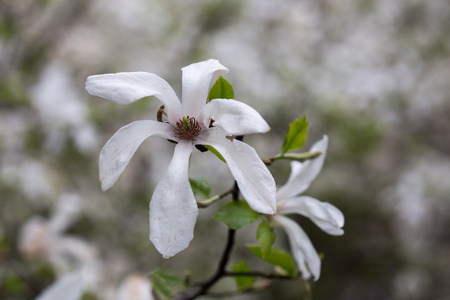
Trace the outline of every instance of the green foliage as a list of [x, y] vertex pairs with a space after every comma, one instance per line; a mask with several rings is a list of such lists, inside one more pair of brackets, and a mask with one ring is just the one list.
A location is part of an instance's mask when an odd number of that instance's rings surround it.
[[346, 151], [349, 157], [360, 157], [372, 152], [378, 146], [382, 139], [382, 132], [379, 125], [377, 121], [372, 119], [373, 120], [366, 118], [362, 119], [357, 119], [350, 123], [350, 122], [343, 124], [339, 131], [338, 131], [340, 139], [342, 140], [346, 148]]
[[[252, 286], [256, 279], [255, 276], [235, 276], [233, 277], [236, 283], [239, 290], [243, 290]], [[238, 263], [234, 264], [231, 268], [233, 272], [246, 272], [250, 271], [250, 269], [247, 264], [244, 260], [243, 260]]]
[[208, 183], [206, 179], [203, 178], [199, 179], [189, 178], [189, 181], [194, 194], [197, 197], [202, 197], [206, 198], [210, 197], [211, 188]]
[[19, 74], [13, 74], [8, 77], [0, 81], [0, 103], [7, 107], [23, 107], [29, 105], [29, 99], [27, 87], [26, 82], [24, 77]]
[[[324, 113], [322, 120], [323, 128], [332, 128], [332, 132], [328, 134], [334, 136], [333, 140], [339, 140], [341, 149], [337, 149], [340, 151], [340, 159], [344, 159], [353, 162], [359, 159], [365, 159], [366, 156], [374, 153], [381, 144], [387, 132], [380, 121], [375, 118], [370, 112], [361, 112], [357, 115], [354, 115], [337, 107], [332, 107], [331, 112]], [[402, 98], [402, 96], [394, 93], [389, 96], [389, 102], [392, 106], [392, 110], [397, 111], [402, 111], [406, 110], [408, 100]]]
[[82, 296], [81, 300], [103, 300], [99, 298], [93, 294], [89, 292], [85, 292]]
[[297, 149], [303, 146], [307, 138], [307, 134], [309, 126], [309, 122], [306, 119], [306, 114], [301, 118], [296, 120], [289, 125], [289, 129], [287, 134], [286, 134], [284, 142], [282, 148], [282, 153]]
[[8, 39], [14, 37], [14, 36], [17, 31], [17, 27], [12, 17], [10, 15], [9, 17], [5, 14], [1, 16], [3, 17], [0, 21], [0, 37], [4, 39]]
[[27, 293], [27, 288], [26, 284], [23, 279], [21, 279], [18, 275], [11, 273], [6, 274], [8, 275], [3, 276], [3, 277], [0, 283], [0, 286], [4, 293], [8, 295], [15, 295], [13, 296], [23, 295]]
[[[208, 95], [208, 101], [210, 101], [214, 99], [234, 99], [234, 93], [232, 85], [225, 79], [221, 76], [220, 76], [215, 83], [211, 88]], [[209, 145], [204, 145], [204, 147], [211, 151], [213, 153], [220, 159], [224, 162], [226, 163], [226, 161], [220, 153], [213, 147]]]
[[260, 224], [257, 230], [256, 236], [260, 246], [262, 258], [266, 258], [269, 253], [270, 253], [273, 243], [275, 240], [276, 236], [272, 228], [264, 219]]
[[154, 292], [158, 297], [158, 299], [164, 299], [166, 300], [173, 299], [173, 297], [179, 289], [185, 287], [185, 283], [176, 273], [163, 271], [157, 268], [158, 269], [154, 269], [150, 275], [150, 279], [152, 283]]
[[43, 130], [43, 128], [37, 125], [33, 125], [35, 126], [30, 126], [25, 133], [24, 138], [24, 142], [27, 149], [30, 153], [40, 153], [43, 149], [46, 137], [45, 133]]
[[259, 218], [259, 214], [251, 209], [247, 203], [247, 202], [243, 200], [234, 201], [224, 204], [214, 216], [214, 218], [223, 221], [229, 228], [234, 229], [238, 229], [244, 226], [248, 225], [252, 223]]
[[214, 99], [234, 99], [234, 93], [232, 85], [225, 79], [223, 77], [219, 77], [215, 83], [210, 90], [208, 96], [209, 101], [213, 100]]
[[274, 265], [280, 267], [284, 271], [290, 276], [294, 276], [296, 270], [294, 261], [292, 257], [289, 253], [282, 249], [275, 246], [272, 247], [268, 255], [264, 257], [260, 245], [256, 245], [247, 245], [247, 248], [254, 254], [266, 261]]
[[225, 163], [226, 163], [226, 161], [220, 153], [213, 147], [209, 145], [202, 145], [214, 154], [221, 160]]

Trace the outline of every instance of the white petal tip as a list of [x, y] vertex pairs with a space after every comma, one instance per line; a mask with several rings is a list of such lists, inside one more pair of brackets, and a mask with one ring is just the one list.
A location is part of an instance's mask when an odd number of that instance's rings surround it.
[[270, 131], [271, 129], [271, 127], [266, 123], [263, 125], [261, 125], [261, 129], [258, 131], [261, 133], [266, 133]]
[[337, 231], [336, 234], [333, 235], [340, 236], [344, 234], [344, 230], [341, 229]]
[[113, 185], [107, 182], [109, 181], [105, 178], [101, 178], [103, 179], [100, 179], [100, 184], [102, 192], [104, 192], [111, 188], [112, 186]]

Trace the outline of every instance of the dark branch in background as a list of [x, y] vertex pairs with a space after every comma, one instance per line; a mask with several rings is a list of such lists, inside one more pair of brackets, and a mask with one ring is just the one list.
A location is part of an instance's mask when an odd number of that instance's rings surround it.
[[[231, 253], [234, 243], [235, 238], [236, 230], [232, 229], [228, 229], [228, 236], [226, 245], [217, 269], [216, 273], [208, 280], [204, 282], [196, 284], [194, 285], [199, 287], [198, 291], [191, 295], [181, 296], [178, 300], [192, 300], [197, 298], [200, 296], [208, 294], [208, 290], [219, 280], [228, 272], [225, 269], [230, 257]], [[235, 180], [234, 186], [232, 192], [232, 200], [236, 202], [239, 198], [239, 188]], [[242, 141], [244, 136], [237, 136], [236, 140]]]
[[201, 288], [195, 293], [191, 295], [181, 297], [180, 300], [191, 300], [203, 295], [207, 295], [209, 290], [217, 281], [223, 277], [226, 272], [225, 268], [228, 262], [234, 242], [235, 234], [236, 230], [230, 229], [228, 231], [228, 237], [226, 247], [223, 254], [216, 272], [210, 279], [202, 283], [195, 284]]
[[[182, 296], [177, 299], [182, 300], [190, 300], [195, 299], [200, 296], [208, 294], [208, 290], [219, 280], [227, 273], [225, 269], [230, 257], [230, 256], [234, 242], [236, 230], [228, 229], [228, 236], [226, 246], [218, 266], [216, 273], [208, 280], [204, 282], [196, 284], [200, 289], [192, 295]], [[234, 187], [232, 194], [233, 196], [233, 200], [237, 200], [239, 196], [239, 190], [236, 181]]]
[[[244, 291], [234, 291], [223, 293], [213, 293], [209, 292], [210, 288], [223, 277], [238, 276], [254, 276], [269, 279], [292, 279], [296, 278], [284, 275], [260, 272], [256, 271], [242, 272], [232, 272], [226, 271], [226, 267], [229, 261], [235, 238], [236, 230], [232, 229], [228, 229], [228, 236], [226, 245], [216, 271], [211, 277], [211, 278], [203, 282], [190, 284], [190, 286], [199, 288], [197, 291], [189, 295], [182, 295], [175, 299], [180, 300], [190, 300], [197, 299], [198, 297], [206, 295], [214, 297], [222, 297], [234, 295], [238, 292], [241, 293]], [[240, 192], [237, 182], [235, 180], [234, 186], [231, 190], [224, 193], [224, 196], [231, 192], [233, 201], [238, 201]], [[243, 136], [237, 136], [235, 139], [239, 141], [243, 141]], [[250, 288], [246, 291], [252, 291], [257, 290], [254, 288]]]

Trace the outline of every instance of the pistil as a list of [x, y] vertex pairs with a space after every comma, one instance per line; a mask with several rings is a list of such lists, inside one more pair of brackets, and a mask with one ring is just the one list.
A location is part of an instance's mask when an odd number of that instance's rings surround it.
[[194, 117], [191, 117], [187, 116], [179, 120], [176, 124], [176, 128], [174, 128], [174, 132], [176, 136], [177, 137], [184, 140], [188, 140], [195, 141], [201, 130], [201, 128], [200, 124], [196, 121]]

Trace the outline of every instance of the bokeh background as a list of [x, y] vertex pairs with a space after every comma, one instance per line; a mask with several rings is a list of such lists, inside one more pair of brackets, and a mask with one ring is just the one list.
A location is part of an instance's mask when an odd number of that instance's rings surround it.
[[[272, 127], [271, 133], [244, 137], [264, 157], [278, 153], [289, 123], [307, 113], [311, 132], [304, 150], [326, 133], [330, 138], [329, 152], [322, 172], [306, 194], [331, 203], [343, 210], [346, 219], [345, 236], [329, 237], [307, 220], [296, 217], [324, 258], [321, 279], [311, 283], [313, 299], [450, 299], [450, 2], [446, 0], [339, 0], [196, 0], [153, 1], [149, 0], [0, 0], [0, 299], [31, 299], [72, 267], [71, 260], [82, 260], [92, 267], [93, 286], [84, 299], [111, 299], [122, 280], [131, 274], [146, 274], [155, 267], [182, 273], [191, 269], [193, 281], [204, 279], [214, 271], [226, 238], [226, 226], [211, 218], [221, 204], [216, 204], [201, 212], [191, 247], [169, 260], [163, 260], [148, 239], [148, 204], [153, 190], [171, 159], [173, 145], [162, 139], [151, 138], [142, 145], [115, 186], [104, 194], [100, 190], [97, 175], [99, 150], [119, 127], [139, 119], [154, 119], [160, 103], [152, 97], [124, 107], [89, 95], [84, 89], [85, 77], [95, 74], [128, 71], [149, 71], [165, 78], [181, 94], [181, 68], [191, 63], [215, 57], [231, 71], [225, 77], [233, 84], [237, 99], [249, 104], [260, 112]], [[216, 194], [231, 187], [233, 180], [226, 166], [211, 154], [195, 152], [191, 161], [191, 177], [208, 179]], [[232, 299], [302, 299], [305, 290], [301, 282], [275, 281], [269, 290]], [[255, 225], [238, 231], [238, 242], [232, 256], [233, 263], [246, 258], [253, 269], [267, 270], [270, 266], [250, 255], [243, 244], [255, 242]], [[283, 184], [289, 173], [289, 162], [278, 161], [271, 168], [278, 184]], [[288, 249], [285, 235], [278, 231], [277, 244]], [[220, 288], [233, 288], [233, 282], [225, 280]]]

